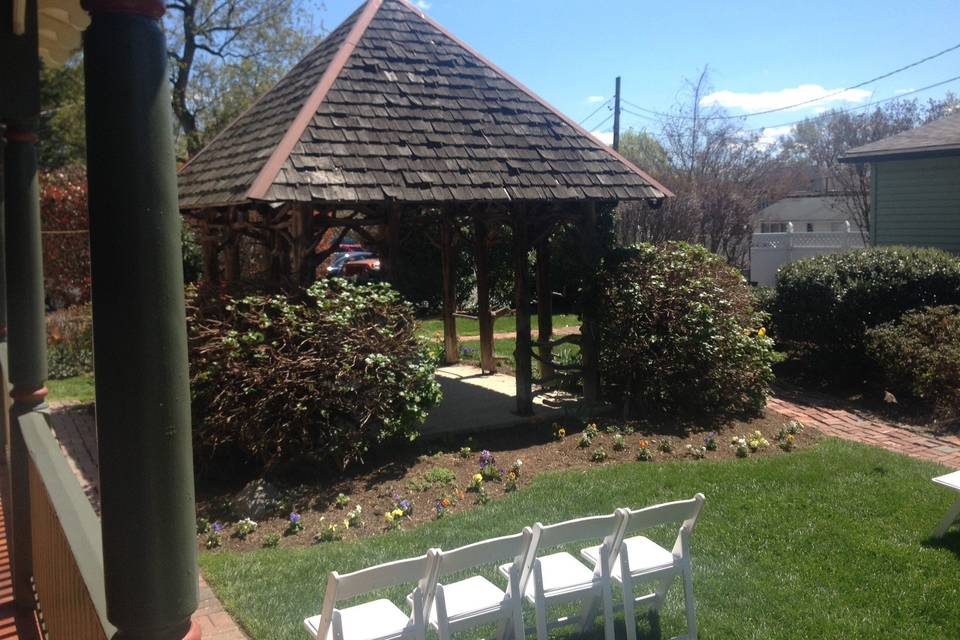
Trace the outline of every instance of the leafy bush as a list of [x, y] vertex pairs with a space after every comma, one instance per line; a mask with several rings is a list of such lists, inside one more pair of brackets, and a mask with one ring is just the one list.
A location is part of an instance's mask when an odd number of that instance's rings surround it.
[[340, 469], [361, 460], [370, 449], [393, 440], [414, 438], [429, 409], [440, 400], [440, 390], [426, 351], [415, 335], [416, 326], [411, 306], [386, 284], [357, 285], [338, 278], [321, 280], [299, 295], [262, 294], [210, 297], [195, 293], [188, 298], [195, 447], [201, 455], [225, 454], [224, 460], [245, 462], [270, 471], [286, 463], [301, 462], [324, 463]]
[[58, 307], [90, 301], [90, 256], [88, 234], [87, 185], [85, 171], [82, 167], [70, 167], [48, 172], [42, 172], [39, 177], [41, 218], [44, 233], [43, 246], [43, 265], [45, 290], [53, 306]]
[[92, 371], [93, 367], [92, 320], [90, 304], [69, 307], [48, 313], [46, 317], [47, 339], [48, 373], [49, 379], [64, 379]]
[[960, 416], [960, 306], [927, 307], [904, 314], [899, 321], [886, 323], [867, 330], [866, 343], [867, 351], [882, 372], [887, 383], [893, 391], [918, 399], [929, 405], [939, 417], [950, 418]]
[[865, 353], [864, 338], [866, 329], [898, 319], [905, 311], [925, 306], [960, 303], [960, 259], [942, 251], [928, 248], [877, 247], [833, 255], [823, 255], [789, 264], [780, 269], [773, 308], [773, 324], [777, 340], [789, 353], [814, 371], [828, 378], [868, 375], [870, 362]]
[[710, 417], [756, 412], [763, 408], [773, 376], [771, 368], [774, 357], [772, 343], [760, 325], [760, 316], [754, 311], [751, 294], [742, 276], [719, 257], [699, 246], [673, 242], [660, 245], [643, 244], [611, 254], [599, 279], [597, 307], [600, 372], [603, 393], [611, 400], [624, 402], [629, 414], [669, 414], [685, 418]]

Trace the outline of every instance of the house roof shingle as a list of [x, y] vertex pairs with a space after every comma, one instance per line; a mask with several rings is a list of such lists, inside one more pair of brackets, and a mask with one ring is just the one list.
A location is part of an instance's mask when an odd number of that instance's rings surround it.
[[839, 156], [840, 162], [858, 162], [887, 159], [960, 154], [960, 112], [944, 117], [908, 131], [851, 149]]
[[436, 203], [458, 201], [635, 200], [671, 196], [670, 191], [596, 139], [440, 27], [406, 0], [368, 0], [272, 88], [189, 162], [180, 172], [180, 204], [183, 209], [218, 207], [252, 201], [276, 201], [350, 203], [396, 201]]

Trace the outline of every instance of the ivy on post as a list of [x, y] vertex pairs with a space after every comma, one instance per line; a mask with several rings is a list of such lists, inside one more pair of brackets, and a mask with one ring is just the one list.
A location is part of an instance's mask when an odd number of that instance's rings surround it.
[[190, 405], [180, 228], [165, 39], [160, 23], [165, 4], [159, 0], [83, 0], [92, 20], [84, 39], [90, 223], [97, 420], [100, 467], [104, 569], [108, 620], [118, 628], [114, 639], [178, 640], [200, 638], [199, 626], [191, 621], [198, 599]]

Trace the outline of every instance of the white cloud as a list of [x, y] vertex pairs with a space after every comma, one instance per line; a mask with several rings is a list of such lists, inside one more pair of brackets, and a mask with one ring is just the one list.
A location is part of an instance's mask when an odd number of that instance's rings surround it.
[[757, 141], [757, 145], [764, 148], [776, 143], [778, 139], [790, 133], [793, 129], [793, 125], [786, 125], [782, 126], [764, 128]]
[[416, 0], [416, 4], [419, 8], [423, 10], [427, 10], [431, 8], [431, 3], [426, 0]]
[[907, 88], [905, 89], [898, 89], [894, 91], [895, 95], [900, 95], [910, 93], [915, 91], [915, 89], [913, 88]]
[[706, 106], [717, 106], [740, 109], [747, 112], [756, 112], [782, 108], [799, 103], [807, 103], [798, 107], [794, 107], [788, 110], [808, 109], [816, 105], [821, 106], [836, 102], [851, 103], [859, 103], [868, 99], [873, 92], [862, 89], [852, 89], [844, 91], [840, 89], [828, 89], [818, 85], [808, 84], [792, 88], [756, 93], [741, 93], [725, 90], [712, 93], [704, 97], [700, 103]]
[[591, 134], [605, 144], [609, 146], [613, 144], [613, 131], [592, 131]]
[[590, 104], [594, 104], [602, 102], [606, 99], [605, 96], [588, 96], [585, 101]]

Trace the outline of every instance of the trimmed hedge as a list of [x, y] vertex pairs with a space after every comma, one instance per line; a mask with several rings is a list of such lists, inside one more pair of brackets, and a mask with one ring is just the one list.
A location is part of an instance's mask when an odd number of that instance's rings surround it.
[[76, 305], [48, 313], [46, 317], [48, 374], [49, 379], [63, 379], [93, 371], [93, 338], [91, 304], [87, 304]]
[[839, 379], [846, 376], [869, 377], [871, 363], [865, 352], [865, 333], [868, 328], [898, 319], [906, 311], [926, 306], [960, 303], [960, 259], [937, 249], [901, 247], [874, 247], [840, 254], [819, 256], [792, 263], [780, 268], [773, 309], [773, 326], [778, 343], [809, 369], [826, 378]]
[[698, 245], [673, 242], [660, 245], [643, 244], [615, 252], [607, 259], [598, 282], [597, 305], [599, 358], [602, 390], [607, 399], [625, 404], [627, 415], [667, 414], [684, 419], [720, 418], [736, 414], [759, 412], [765, 405], [773, 375], [771, 367], [775, 358], [772, 340], [766, 336], [762, 315], [755, 312], [751, 293], [742, 276], [725, 261]]
[[960, 306], [946, 305], [907, 312], [898, 321], [886, 323], [866, 331], [866, 349], [882, 372], [888, 387], [895, 392], [920, 400], [942, 418], [955, 418], [960, 416]]
[[414, 439], [430, 408], [439, 402], [440, 392], [427, 349], [416, 336], [416, 324], [412, 308], [387, 284], [353, 284], [338, 277], [317, 282], [304, 293], [205, 296], [193, 294], [188, 298], [191, 381], [193, 400], [195, 447], [200, 457], [270, 471], [292, 464], [315, 464], [340, 469], [361, 461], [368, 451], [394, 441]]

